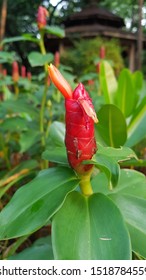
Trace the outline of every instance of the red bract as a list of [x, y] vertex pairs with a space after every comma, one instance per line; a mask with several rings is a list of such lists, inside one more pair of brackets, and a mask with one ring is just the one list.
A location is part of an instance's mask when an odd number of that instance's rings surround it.
[[[66, 128], [65, 143], [67, 152], [68, 160], [72, 168], [76, 170], [78, 173], [83, 174], [90, 170], [93, 166], [90, 164], [86, 165], [82, 164], [82, 161], [91, 159], [96, 151], [96, 143], [94, 135], [94, 122], [98, 122], [91, 99], [88, 94], [83, 85], [80, 83], [73, 92], [71, 96], [65, 99], [66, 116], [65, 121], [66, 119]], [[53, 82], [58, 88], [62, 93], [65, 97], [64, 90], [65, 85], [62, 85], [62, 92], [60, 88], [59, 80], [54, 79], [56, 76], [51, 72], [55, 70], [54, 66], [48, 71], [52, 73], [50, 76]], [[64, 80], [61, 79], [60, 82]]]
[[100, 48], [100, 54], [99, 55], [101, 59], [104, 59], [105, 57], [105, 48], [106, 47], [102, 46]]
[[60, 61], [60, 55], [59, 51], [56, 51], [54, 57], [54, 63], [57, 68], [59, 67]]
[[46, 18], [48, 16], [48, 12], [45, 7], [41, 6], [39, 6], [37, 16], [37, 24], [39, 29], [41, 29], [45, 27], [47, 23]]
[[12, 78], [14, 82], [18, 82], [19, 78], [19, 67], [17, 61], [14, 61], [12, 65]]
[[26, 68], [23, 64], [21, 67], [21, 77], [24, 78], [26, 77]]

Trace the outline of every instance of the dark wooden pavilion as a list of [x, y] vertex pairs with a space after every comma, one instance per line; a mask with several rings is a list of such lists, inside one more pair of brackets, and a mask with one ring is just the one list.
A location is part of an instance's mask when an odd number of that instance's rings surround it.
[[[124, 20], [120, 17], [101, 7], [97, 4], [98, 0], [94, 1], [91, 0], [89, 4], [82, 10], [73, 14], [66, 19], [62, 23], [65, 28], [65, 32], [66, 36], [63, 40], [53, 39], [52, 43], [56, 41], [56, 47], [59, 43], [59, 49], [66, 46], [70, 46], [73, 38], [76, 39], [80, 37], [85, 39], [97, 37], [99, 36], [108, 39], [115, 38], [119, 40], [122, 47], [124, 45], [124, 55], [128, 57], [129, 67], [133, 72], [135, 69], [135, 60], [137, 48], [137, 34], [132, 33], [124, 30]], [[144, 44], [146, 44], [146, 38], [143, 39]]]

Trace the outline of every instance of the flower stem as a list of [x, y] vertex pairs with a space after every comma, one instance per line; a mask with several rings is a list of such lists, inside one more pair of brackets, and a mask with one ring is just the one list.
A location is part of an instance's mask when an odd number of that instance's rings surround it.
[[[41, 140], [42, 146], [44, 149], [46, 142], [45, 132], [44, 123], [44, 114], [46, 102], [47, 97], [48, 83], [47, 85], [48, 69], [48, 64], [46, 63], [44, 64], [45, 78], [45, 82], [43, 94], [41, 102], [40, 115], [40, 131], [42, 135]], [[44, 55], [46, 54], [46, 51], [44, 43], [44, 31], [42, 30], [40, 30], [40, 37], [41, 35], [39, 43], [41, 53]], [[48, 168], [48, 161], [45, 160], [41, 166], [41, 168]]]
[[79, 176], [81, 180], [80, 181], [80, 185], [79, 183], [82, 192], [85, 196], [89, 196], [93, 194], [93, 190], [91, 184], [91, 180], [90, 180], [92, 172], [92, 168], [90, 171], [86, 172], [86, 173]]

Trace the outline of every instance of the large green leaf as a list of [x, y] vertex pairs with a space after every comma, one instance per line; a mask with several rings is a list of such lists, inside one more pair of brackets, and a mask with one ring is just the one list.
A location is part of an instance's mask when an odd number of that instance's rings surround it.
[[101, 193], [94, 194], [89, 197], [85, 197], [79, 193], [73, 192], [68, 195], [62, 207], [53, 218], [52, 227], [52, 242], [55, 259], [68, 259], [72, 260], [76, 259], [81, 260], [93, 259], [94, 260], [98, 259], [103, 260], [116, 260], [131, 259], [131, 247], [128, 232], [120, 212], [113, 202]]
[[105, 175], [106, 174], [101, 173], [94, 177], [93, 177], [92, 181], [92, 185], [94, 192], [101, 192], [105, 194], [113, 193], [124, 194], [132, 195], [136, 197], [146, 198], [146, 180], [145, 175], [137, 171], [128, 169], [122, 169], [120, 173], [120, 176], [119, 181], [116, 188], [115, 188], [111, 191], [109, 190], [108, 185], [108, 181]]
[[100, 135], [103, 139], [105, 143], [109, 146], [115, 147], [118, 148], [124, 144], [127, 138], [127, 133], [126, 122], [124, 117], [122, 113], [119, 108], [118, 109], [115, 105], [109, 104], [108, 105], [104, 105], [98, 112], [98, 115], [99, 123], [96, 128]]
[[137, 159], [137, 157], [134, 151], [131, 149], [127, 147], [114, 148], [112, 147], [105, 147], [100, 144], [97, 144], [98, 148], [98, 152], [104, 155], [108, 156], [112, 158], [118, 162], [122, 162], [129, 161], [129, 159], [133, 158]]
[[146, 199], [139, 198], [131, 195], [125, 194], [127, 195], [112, 194], [114, 195], [110, 195], [110, 197], [114, 202], [120, 210], [127, 224], [129, 230], [132, 243], [132, 249], [137, 253], [146, 258], [146, 217]]
[[8, 258], [8, 260], [53, 260], [53, 254], [51, 242], [50, 236], [42, 238], [41, 238], [35, 241], [32, 246], [23, 250], [23, 251]]
[[136, 103], [136, 92], [133, 81], [131, 72], [127, 69], [123, 69], [120, 74], [119, 76], [117, 96], [117, 102], [118, 106], [121, 110], [125, 117], [127, 117], [131, 115], [135, 107]]
[[141, 71], [135, 71], [132, 75], [132, 77], [135, 89], [136, 89], [137, 93], [142, 89], [143, 85], [143, 75]]
[[117, 81], [115, 77], [114, 72], [111, 66], [107, 61], [102, 61], [100, 65], [100, 71], [99, 76], [101, 89], [104, 95], [104, 96], [106, 103], [110, 103], [115, 104], [115, 96], [117, 89]]
[[0, 239], [5, 239], [12, 238], [29, 234], [46, 224], [49, 219], [58, 209], [62, 204], [67, 194], [74, 189], [78, 185], [78, 181], [74, 173], [71, 169], [67, 168], [61, 168], [51, 168], [47, 170], [40, 172], [38, 176], [33, 180], [26, 185], [20, 188], [14, 195], [11, 200], [3, 210], [0, 214]]
[[132, 247], [134, 251], [135, 251], [146, 258], [146, 248], [145, 244], [146, 236], [146, 222], [145, 218], [146, 214], [146, 177], [141, 173], [135, 170], [123, 169], [121, 172], [120, 178], [117, 187], [110, 191], [108, 188], [108, 181], [105, 174], [101, 173], [96, 176], [92, 179], [92, 187], [95, 192], [101, 192], [105, 194], [109, 194], [111, 198], [120, 210], [126, 222], [127, 222], [132, 241]]
[[53, 61], [53, 55], [50, 53], [44, 55], [38, 52], [34, 51], [32, 52], [28, 55], [29, 64], [30, 63], [32, 67], [42, 66], [46, 63], [49, 63]]
[[142, 139], [146, 138], [146, 97], [145, 97], [139, 106], [138, 106], [133, 115], [129, 125], [128, 128], [128, 137], [126, 142], [125, 145], [131, 147], [135, 145], [141, 141]]

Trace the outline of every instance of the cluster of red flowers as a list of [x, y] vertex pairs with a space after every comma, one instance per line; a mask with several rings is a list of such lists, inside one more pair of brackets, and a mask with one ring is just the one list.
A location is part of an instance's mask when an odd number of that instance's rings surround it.
[[[19, 66], [17, 61], [14, 61], [12, 65], [12, 78], [14, 82], [18, 82], [20, 76], [19, 71]], [[26, 72], [26, 68], [23, 64], [21, 67], [21, 77], [24, 78], [28, 78], [28, 80], [31, 80], [31, 72], [27, 71], [29, 72]]]

